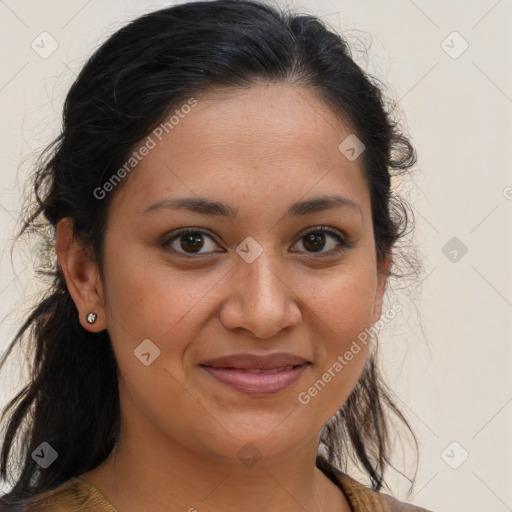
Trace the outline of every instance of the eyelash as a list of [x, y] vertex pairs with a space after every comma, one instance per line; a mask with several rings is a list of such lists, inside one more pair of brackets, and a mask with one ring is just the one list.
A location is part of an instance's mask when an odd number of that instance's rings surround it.
[[[336, 231], [333, 230], [324, 226], [320, 226], [313, 228], [300, 237], [296, 244], [308, 235], [312, 233], [323, 233], [332, 236], [338, 243], [340, 247], [326, 252], [310, 252], [307, 254], [315, 255], [315, 254], [320, 256], [318, 257], [329, 256], [342, 251], [353, 247], [353, 244]], [[178, 251], [169, 246], [182, 235], [191, 234], [199, 234], [207, 237], [214, 241], [213, 237], [206, 232], [200, 229], [186, 228], [180, 230], [167, 239], [161, 244], [164, 249], [168, 248], [177, 253], [181, 257], [188, 258], [190, 259], [213, 254], [214, 253], [186, 253]]]

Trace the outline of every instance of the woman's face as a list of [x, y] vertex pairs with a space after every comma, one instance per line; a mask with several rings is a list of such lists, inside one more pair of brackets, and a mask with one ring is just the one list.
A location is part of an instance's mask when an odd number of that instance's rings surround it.
[[[157, 438], [170, 440], [204, 456], [233, 458], [251, 444], [262, 456], [276, 456], [317, 440], [321, 429], [343, 404], [359, 379], [367, 353], [367, 346], [358, 341], [358, 335], [377, 321], [386, 277], [378, 273], [368, 188], [362, 171], [362, 158], [347, 158], [338, 147], [352, 132], [308, 89], [283, 84], [254, 86], [245, 90], [214, 90], [179, 110], [174, 121], [142, 141], [149, 150], [116, 193], [109, 208], [105, 245], [103, 288], [107, 326], [119, 367], [120, 394], [124, 424]], [[243, 354], [261, 356], [280, 352], [306, 359], [308, 363], [280, 375], [248, 372], [249, 362], [239, 362], [239, 369], [211, 370], [204, 364], [215, 358]], [[220, 208], [191, 207], [199, 198], [224, 205]], [[342, 200], [306, 205], [310, 200], [338, 196]], [[178, 199], [189, 208], [170, 205]], [[186, 227], [191, 234], [177, 236]]]

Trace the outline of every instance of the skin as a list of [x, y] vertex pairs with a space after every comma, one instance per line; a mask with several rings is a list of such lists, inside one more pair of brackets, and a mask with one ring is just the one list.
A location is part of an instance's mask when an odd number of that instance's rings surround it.
[[[374, 324], [380, 317], [389, 261], [376, 262], [369, 190], [363, 174], [361, 158], [349, 162], [337, 147], [353, 131], [308, 89], [288, 84], [258, 85], [242, 90], [214, 89], [198, 99], [198, 104], [138, 165], [114, 193], [108, 214], [102, 277], [91, 253], [73, 239], [71, 219], [63, 219], [57, 226], [57, 253], [84, 329], [94, 332], [108, 329], [120, 370], [119, 383], [122, 424], [118, 447], [100, 466], [80, 476], [97, 487], [121, 512], [172, 510], [225, 511], [350, 511], [344, 494], [315, 465], [321, 429], [345, 402], [361, 374], [367, 354], [366, 346], [306, 406], [298, 402], [298, 393], [305, 391], [347, 350], [360, 332]], [[294, 353], [313, 362], [291, 388], [270, 396], [249, 396], [227, 387], [208, 376], [199, 365], [210, 358], [244, 352], [263, 354], [282, 351]], [[236, 219], [162, 208], [143, 215], [147, 207], [160, 199], [196, 196], [224, 202], [239, 209]], [[284, 215], [292, 203], [334, 193], [355, 202], [358, 208], [338, 207], [295, 217]], [[206, 231], [199, 257], [182, 238], [163, 245], [183, 226]], [[350, 240], [351, 247], [344, 247], [328, 233], [317, 249], [303, 237], [320, 226], [326, 226]], [[133, 353], [144, 339], [150, 339], [162, 353], [147, 367]], [[250, 235], [264, 250], [251, 264], [240, 257], [235, 249]], [[263, 457], [251, 468], [241, 463], [236, 453], [251, 442]], [[87, 324], [84, 317], [93, 310], [99, 317], [93, 325]]]

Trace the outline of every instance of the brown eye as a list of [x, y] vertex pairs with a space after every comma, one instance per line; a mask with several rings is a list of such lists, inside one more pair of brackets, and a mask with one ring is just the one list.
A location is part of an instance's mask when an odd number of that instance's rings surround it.
[[[304, 248], [307, 252], [323, 254], [329, 254], [334, 252], [338, 252], [351, 246], [339, 233], [321, 226], [310, 231], [300, 239]], [[326, 246], [328, 250], [323, 250]]]
[[[162, 247], [170, 250], [184, 257], [190, 257], [212, 254], [218, 246], [210, 235], [200, 230], [186, 229], [175, 234], [162, 243]], [[322, 226], [309, 231], [297, 243], [302, 242], [303, 249], [300, 252], [316, 253], [321, 256], [334, 254], [352, 246], [340, 233]]]
[[181, 234], [178, 239], [182, 248], [184, 248], [186, 252], [198, 252], [202, 248], [204, 244], [203, 235], [196, 233], [191, 233], [189, 234]]
[[[212, 251], [207, 251], [199, 252], [206, 246], [207, 250], [209, 244], [211, 249], [215, 249], [216, 244], [212, 238], [207, 233], [196, 230], [186, 230], [178, 233], [167, 240], [161, 245], [165, 248], [169, 248], [183, 255], [203, 254], [207, 254]], [[210, 244], [207, 243], [209, 239]]]
[[324, 246], [326, 242], [326, 238], [325, 234], [321, 233], [310, 233], [303, 238], [303, 244], [305, 248], [309, 251], [316, 252], [321, 251]]

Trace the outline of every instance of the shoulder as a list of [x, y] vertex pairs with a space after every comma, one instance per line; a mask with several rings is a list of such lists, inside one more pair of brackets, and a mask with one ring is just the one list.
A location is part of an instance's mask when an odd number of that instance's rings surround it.
[[117, 512], [115, 508], [109, 503], [105, 499], [98, 490], [86, 481], [77, 477], [73, 477], [53, 490], [48, 490], [33, 497], [22, 500], [13, 500], [6, 496], [0, 499], [0, 512], [23, 512], [27, 511], [36, 512]]
[[432, 512], [426, 509], [400, 501], [387, 494], [381, 492], [377, 492], [365, 486], [354, 479], [343, 473], [338, 473], [338, 479], [343, 490], [354, 508], [354, 512], [372, 511], [379, 512]]
[[346, 496], [354, 512], [433, 512], [426, 509], [400, 501], [385, 493], [375, 491], [367, 487], [341, 471], [326, 461], [317, 459], [317, 464], [330, 478], [334, 480]]

